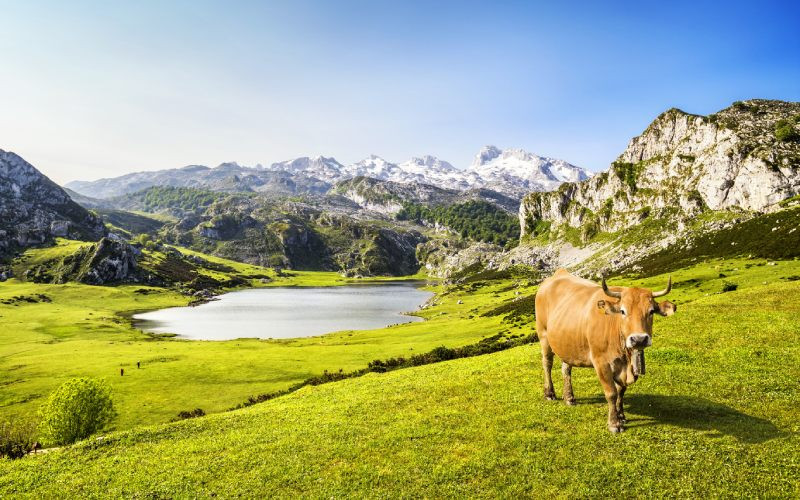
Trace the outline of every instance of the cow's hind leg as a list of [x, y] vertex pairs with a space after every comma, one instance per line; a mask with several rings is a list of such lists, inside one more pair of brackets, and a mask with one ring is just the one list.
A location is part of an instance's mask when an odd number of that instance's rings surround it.
[[607, 423], [609, 431], [613, 433], [617, 433], [624, 430], [623, 424], [620, 420], [617, 408], [617, 404], [619, 396], [611, 367], [607, 364], [601, 362], [594, 362], [594, 364], [597, 374], [603, 388], [605, 397], [608, 403], [608, 419]]
[[544, 390], [544, 398], [550, 400], [556, 400], [551, 374], [554, 354], [545, 335], [540, 340], [542, 359]]
[[563, 379], [564, 386], [563, 395], [564, 402], [568, 405], [576, 405], [573, 390], [571, 376], [572, 366], [562, 361], [562, 368], [561, 368]]
[[618, 394], [616, 407], [619, 420], [623, 424], [627, 422], [624, 411], [624, 406], [623, 401], [624, 397], [627, 387], [616, 383], [616, 387]]

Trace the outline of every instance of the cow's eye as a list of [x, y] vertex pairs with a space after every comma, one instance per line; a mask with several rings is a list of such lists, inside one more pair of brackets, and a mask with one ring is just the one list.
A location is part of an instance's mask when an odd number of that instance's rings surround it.
[[623, 308], [620, 310], [622, 315], [626, 315], [626, 310]]

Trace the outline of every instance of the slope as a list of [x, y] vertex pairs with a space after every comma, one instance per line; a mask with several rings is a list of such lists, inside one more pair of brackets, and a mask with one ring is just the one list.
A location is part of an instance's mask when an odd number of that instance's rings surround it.
[[[708, 263], [676, 273], [677, 286], [672, 298], [681, 304], [677, 315], [656, 321], [654, 346], [649, 349], [649, 371], [628, 393], [629, 430], [616, 437], [605, 431], [605, 404], [593, 372], [579, 369], [573, 375], [579, 405], [573, 408], [541, 399], [538, 345], [508, 351], [303, 389], [291, 395], [230, 413], [119, 433], [40, 456], [0, 464], [0, 492], [7, 495], [54, 496], [192, 496], [196, 495], [249, 496], [377, 497], [394, 496], [458, 497], [579, 496], [687, 497], [701, 495], [787, 497], [800, 495], [799, 468], [800, 440], [796, 402], [800, 396], [800, 307], [796, 300], [800, 283], [778, 280], [777, 275], [797, 269], [796, 262], [746, 268], [741, 261]], [[713, 294], [719, 269], [734, 273], [743, 287], [734, 292]], [[666, 278], [660, 276], [643, 283], [654, 287]]]

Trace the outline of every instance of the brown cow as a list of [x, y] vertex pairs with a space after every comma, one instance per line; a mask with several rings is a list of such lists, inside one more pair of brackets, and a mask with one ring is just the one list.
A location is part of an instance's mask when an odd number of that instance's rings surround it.
[[575, 405], [571, 379], [571, 370], [573, 366], [594, 368], [602, 385], [609, 406], [608, 429], [615, 433], [624, 430], [623, 396], [628, 385], [632, 384], [644, 370], [644, 356], [642, 350], [652, 344], [653, 315], [671, 316], [677, 307], [668, 301], [656, 303], [654, 299], [670, 292], [672, 284], [671, 277], [666, 289], [658, 292], [632, 287], [608, 287], [604, 278], [601, 285], [572, 275], [561, 269], [542, 283], [536, 295], [535, 302], [537, 332], [540, 338], [544, 376], [544, 398], [555, 400], [551, 371], [554, 353], [561, 359], [564, 384], [563, 398], [568, 405]]

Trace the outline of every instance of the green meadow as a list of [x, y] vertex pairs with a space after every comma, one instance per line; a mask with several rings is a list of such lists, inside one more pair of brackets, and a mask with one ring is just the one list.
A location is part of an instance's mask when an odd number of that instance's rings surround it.
[[[729, 259], [704, 262], [672, 273], [676, 285], [669, 299], [678, 304], [677, 315], [656, 319], [653, 347], [647, 349], [648, 372], [627, 392], [628, 431], [614, 436], [605, 429], [606, 405], [593, 370], [576, 369], [573, 376], [578, 406], [543, 400], [537, 343], [491, 354], [302, 388], [292, 394], [243, 409], [184, 421], [133, 428], [18, 461], [0, 461], [0, 495], [163, 497], [214, 496], [329, 497], [520, 497], [665, 497], [684, 496], [788, 498], [800, 496], [800, 385], [800, 262]], [[212, 343], [146, 339], [122, 322], [110, 328], [100, 321], [48, 331], [40, 325], [16, 334], [17, 342], [4, 337], [3, 374], [25, 379], [2, 388], [20, 397], [32, 389], [46, 394], [49, 378], [80, 374], [105, 375], [111, 382], [120, 405], [119, 428], [166, 419], [172, 414], [140, 403], [167, 404], [183, 392], [192, 394], [177, 407], [209, 407], [217, 397], [220, 409], [253, 392], [277, 386], [322, 369], [363, 365], [368, 359], [441, 345], [454, 345], [515, 328], [529, 332], [532, 326], [504, 316], [482, 316], [534, 291], [525, 281], [501, 278], [436, 289], [438, 305], [424, 311], [427, 322], [369, 332], [350, 332], [285, 343], [254, 341]], [[41, 288], [58, 302], [75, 322], [89, 310], [66, 305], [82, 287]], [[150, 360], [139, 373], [113, 378], [119, 364], [147, 352]], [[110, 309], [132, 301], [124, 287], [105, 289], [106, 298], [93, 301]], [[640, 281], [618, 277], [612, 283], [663, 287], [666, 274]], [[35, 401], [19, 402], [2, 409], [33, 408]], [[27, 315], [20, 308], [16, 322], [36, 315], [33, 304]], [[557, 394], [561, 395], [559, 370], [554, 370]], [[168, 303], [169, 296], [146, 299]]]
[[[500, 330], [523, 331], [523, 326], [503, 326], [500, 316], [470, 320], [455, 300], [443, 300], [437, 308], [416, 313], [428, 320], [369, 331], [346, 331], [318, 337], [284, 340], [189, 341], [149, 335], [133, 327], [129, 316], [136, 312], [188, 304], [189, 298], [169, 289], [128, 285], [108, 287], [70, 283], [62, 285], [38, 284], [10, 280], [0, 285], [0, 418], [32, 416], [45, 397], [66, 379], [81, 376], [103, 377], [112, 385], [119, 415], [112, 429], [170, 421], [181, 411], [201, 408], [208, 413], [224, 411], [245, 401], [249, 396], [283, 389], [326, 371], [349, 371], [365, 367], [372, 360], [425, 352], [441, 345], [456, 346], [473, 343]], [[355, 282], [336, 273], [293, 271], [280, 278], [273, 271], [204, 255], [208, 260], [226, 265], [243, 274], [269, 274], [274, 281], [264, 284], [257, 279], [251, 280], [250, 286], [333, 286]], [[27, 251], [25, 266], [50, 260], [60, 252], [74, 251], [79, 243], [62, 241], [58, 247]], [[30, 296], [34, 302], [13, 298]], [[205, 271], [213, 277], [220, 278], [220, 273]], [[147, 258], [159, 259], [157, 252]]]

